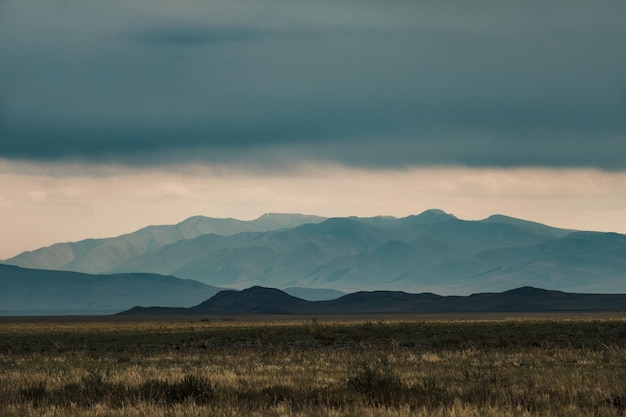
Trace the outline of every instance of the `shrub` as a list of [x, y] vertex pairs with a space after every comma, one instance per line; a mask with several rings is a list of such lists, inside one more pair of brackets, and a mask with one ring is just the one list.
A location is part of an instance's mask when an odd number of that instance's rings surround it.
[[40, 381], [28, 387], [27, 387], [20, 390], [20, 397], [24, 400], [28, 402], [32, 402], [36, 406], [43, 405], [48, 396], [46, 385], [45, 381]]
[[361, 363], [351, 376], [347, 379], [346, 384], [349, 389], [366, 397], [366, 401], [374, 405], [397, 405], [410, 394], [407, 386], [401, 379], [395, 370], [385, 359], [373, 364], [369, 363]]
[[186, 375], [180, 382], [174, 383], [152, 379], [140, 385], [137, 391], [138, 397], [142, 400], [150, 402], [160, 402], [170, 404], [181, 403], [188, 399], [190, 399], [199, 404], [206, 403], [214, 396], [214, 390], [213, 386], [207, 378], [190, 375]]
[[50, 400], [56, 404], [63, 405], [75, 404], [81, 406], [91, 406], [97, 403], [109, 403], [113, 402], [118, 403], [124, 400], [127, 395], [127, 389], [122, 384], [114, 384], [105, 381], [101, 373], [97, 372], [91, 372], [78, 383], [70, 383], [66, 384], [59, 389], [51, 393]]

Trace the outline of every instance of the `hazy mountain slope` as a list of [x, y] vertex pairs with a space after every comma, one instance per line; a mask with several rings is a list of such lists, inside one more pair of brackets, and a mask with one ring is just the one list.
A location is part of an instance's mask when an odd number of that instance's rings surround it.
[[216, 253], [226, 250], [239, 247], [261, 235], [261, 232], [245, 232], [237, 234], [224, 236], [213, 234], [207, 234], [191, 239], [182, 240], [171, 244], [165, 245], [144, 255], [131, 258], [110, 271], [115, 273], [124, 272], [147, 272], [169, 274], [198, 259], [208, 259]]
[[315, 273], [317, 282], [321, 285], [326, 281], [331, 282], [339, 280], [344, 288], [352, 290], [381, 288], [408, 289], [415, 288], [415, 283], [423, 285], [433, 281], [438, 282], [449, 275], [451, 271], [438, 271], [435, 276], [431, 271], [447, 259], [458, 259], [472, 256], [471, 252], [450, 246], [435, 239], [429, 235], [424, 235], [413, 241], [406, 242], [394, 240], [388, 241], [367, 251], [352, 256], [336, 258], [317, 269]]
[[[494, 250], [478, 254], [479, 258], [487, 260], [499, 268], [480, 278], [482, 287], [489, 287], [496, 291], [513, 282], [523, 282], [527, 285], [541, 285], [566, 290], [601, 292], [626, 292], [626, 236], [614, 233], [576, 232], [561, 238], [522, 248]], [[478, 280], [473, 280], [472, 285], [476, 285]]]
[[195, 305], [216, 293], [221, 289], [190, 280], [183, 280], [175, 277], [141, 273], [133, 274], [101, 275], [91, 275], [74, 272], [28, 269], [0, 264], [0, 314], [22, 315], [89, 314], [101, 314], [112, 313], [138, 305], [179, 306], [187, 307]]
[[243, 232], [266, 231], [323, 221], [322, 217], [297, 214], [275, 214], [269, 213], [249, 222], [233, 219], [219, 219], [200, 216], [192, 217], [176, 225], [150, 226], [131, 233], [112, 238], [92, 239], [70, 243], [61, 243], [20, 254], [3, 262], [3, 263], [24, 267], [57, 270], [68, 270], [91, 273], [103, 273], [115, 270], [126, 261], [153, 251], [165, 245], [185, 239], [189, 239], [206, 234], [230, 235]]
[[262, 246], [244, 246], [218, 252], [210, 257], [199, 258], [174, 271], [177, 276], [186, 277], [198, 277], [203, 281], [208, 280], [219, 285], [227, 283], [238, 288], [253, 285], [281, 259], [282, 255], [274, 249]]
[[149, 314], [310, 314], [403, 313], [458, 312], [507, 312], [544, 311], [626, 311], [626, 294], [578, 294], [523, 287], [499, 293], [481, 293], [468, 296], [441, 296], [429, 293], [414, 294], [398, 291], [357, 292], [329, 301], [307, 301], [289, 295], [277, 289], [260, 287], [253, 287], [242, 291], [222, 291], [200, 304], [190, 308], [178, 310], [154, 308], [147, 309], [137, 308], [121, 313], [134, 315]]
[[460, 220], [455, 218], [426, 224], [419, 222], [406, 222], [406, 226], [398, 230], [394, 235], [397, 239], [406, 240], [413, 240], [421, 236], [430, 236], [453, 247], [461, 248], [475, 252], [508, 247], [522, 246], [537, 243], [554, 238], [552, 233], [541, 233], [534, 228], [527, 228], [522, 225], [516, 225], [505, 223]]
[[[268, 243], [279, 250], [289, 250], [295, 246], [293, 242], [304, 243], [312, 243], [323, 252], [331, 253], [335, 256], [341, 256], [357, 254], [372, 247], [383, 243], [391, 237], [385, 228], [372, 226], [355, 218], [332, 218], [317, 224], [307, 224], [290, 230], [268, 233], [257, 242], [264, 245]], [[281, 241], [282, 245], [276, 244]]]
[[502, 215], [496, 214], [491, 216], [481, 221], [484, 223], [497, 223], [513, 225], [514, 226], [539, 235], [549, 235], [555, 238], [563, 237], [568, 234], [575, 231], [573, 230], [563, 229], [552, 227], [535, 222], [525, 220]]
[[[465, 251], [452, 248], [435, 240], [429, 235], [421, 236], [414, 242], [391, 241], [395, 232], [402, 232], [400, 226], [386, 218], [387, 228], [376, 227], [355, 218], [335, 218], [316, 224], [306, 224], [295, 228], [269, 232], [240, 239], [241, 245], [236, 247], [226, 241], [239, 237], [202, 237], [166, 246], [152, 253], [124, 264], [117, 271], [148, 271], [196, 279], [214, 284], [224, 284], [246, 286], [258, 283], [279, 287], [335, 284], [351, 272], [355, 276], [348, 288], [362, 284], [376, 287], [396, 278], [406, 270], [418, 268], [423, 263], [431, 264], [435, 260]], [[407, 250], [399, 250], [404, 245]], [[215, 241], [222, 241], [220, 246]]]
[[218, 285], [225, 284], [243, 287], [262, 282], [266, 285], [273, 285], [284, 287], [298, 284], [298, 280], [338, 256], [357, 254], [369, 247], [384, 243], [389, 236], [386, 231], [349, 218], [335, 218], [316, 224], [305, 224], [294, 228], [255, 234], [241, 234], [229, 236], [204, 235], [194, 239], [182, 241], [163, 247], [149, 254], [133, 259], [121, 265], [116, 271], [146, 271], [196, 279]]
[[[543, 237], [533, 228], [529, 231], [509, 224], [470, 222], [459, 220], [452, 216], [429, 212], [424, 215], [401, 219], [378, 219], [375, 223], [386, 227], [377, 227], [355, 218], [331, 219], [319, 224], [308, 224], [297, 228], [266, 233], [240, 247], [235, 257], [232, 252], [215, 254], [194, 262], [194, 266], [160, 272], [202, 280], [211, 277], [211, 283], [223, 285], [229, 284], [244, 285], [330, 287], [348, 291], [381, 288], [416, 290], [423, 289], [438, 289], [462, 279], [482, 274], [501, 266], [476, 256], [483, 248], [508, 246], [521, 248], [528, 243], [542, 242], [553, 238], [552, 231]], [[259, 256], [259, 249], [251, 247], [272, 247], [264, 256]], [[463, 293], [471, 292], [479, 288], [463, 288]]]

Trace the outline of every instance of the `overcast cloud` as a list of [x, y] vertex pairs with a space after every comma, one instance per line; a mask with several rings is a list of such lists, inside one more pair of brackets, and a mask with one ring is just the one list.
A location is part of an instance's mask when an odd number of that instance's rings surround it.
[[626, 169], [626, 1], [425, 2], [419, 1], [303, 1], [233, 0], [164, 2], [150, 0], [93, 2], [66, 0], [3, 0], [0, 11], [0, 157], [41, 161], [76, 160], [137, 165], [193, 162], [273, 165], [304, 160], [386, 168], [424, 165], [593, 167], [603, 169]]

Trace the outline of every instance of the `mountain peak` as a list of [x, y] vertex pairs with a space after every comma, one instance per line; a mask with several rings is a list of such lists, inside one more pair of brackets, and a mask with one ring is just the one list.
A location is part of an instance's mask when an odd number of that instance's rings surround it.
[[445, 212], [445, 211], [438, 209], [429, 209], [419, 214], [406, 217], [406, 219], [411, 219], [420, 223], [434, 223], [448, 220], [457, 219], [454, 215]]
[[434, 209], [428, 209], [421, 213], [421, 215], [428, 215], [432, 214], [437, 215], [443, 215], [450, 216], [450, 214], [449, 214], [444, 211], [440, 209], [432, 208]]
[[201, 221], [220, 220], [234, 220], [231, 218], [213, 218], [202, 215], [196, 215], [187, 218], [180, 222], [175, 225], [180, 225], [185, 223]]

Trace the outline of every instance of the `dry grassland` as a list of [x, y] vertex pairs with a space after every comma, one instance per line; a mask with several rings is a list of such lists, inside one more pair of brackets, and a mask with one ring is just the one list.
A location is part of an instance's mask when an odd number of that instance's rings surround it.
[[534, 318], [485, 320], [347, 320], [307, 319], [245, 322], [239, 321], [149, 322], [94, 321], [0, 322], [0, 415], [5, 417], [46, 416], [164, 416], [398, 416], [626, 416], [626, 319], [590, 318], [559, 319]]

